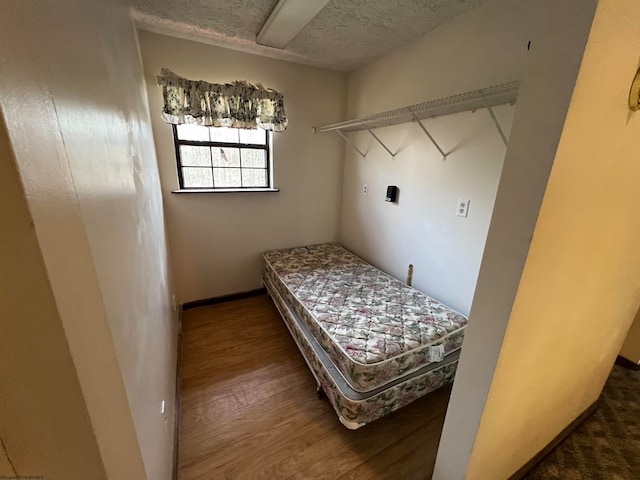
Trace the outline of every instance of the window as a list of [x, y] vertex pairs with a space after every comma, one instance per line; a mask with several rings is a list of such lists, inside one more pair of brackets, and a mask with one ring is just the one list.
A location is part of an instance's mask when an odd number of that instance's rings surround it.
[[203, 190], [222, 189], [226, 190], [261, 189], [273, 189], [271, 166], [271, 132], [260, 129], [242, 129], [219, 127], [208, 127], [191, 124], [173, 126], [180, 190]]

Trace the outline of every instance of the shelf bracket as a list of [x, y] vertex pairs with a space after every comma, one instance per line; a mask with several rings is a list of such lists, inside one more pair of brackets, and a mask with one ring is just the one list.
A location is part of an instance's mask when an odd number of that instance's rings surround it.
[[366, 129], [382, 147], [393, 157], [395, 157], [395, 155], [375, 134], [371, 129]]
[[355, 144], [355, 143], [350, 140], [339, 130], [334, 130], [350, 145], [364, 158], [367, 155], [361, 151]]
[[485, 101], [485, 107], [488, 111], [502, 140], [505, 146], [507, 146], [508, 142], [506, 137], [490, 105]]
[[446, 161], [447, 157], [447, 155], [435, 140], [421, 121], [414, 112], [412, 112], [412, 116], [417, 123], [432, 143], [437, 149], [440, 153], [442, 155], [443, 161]]

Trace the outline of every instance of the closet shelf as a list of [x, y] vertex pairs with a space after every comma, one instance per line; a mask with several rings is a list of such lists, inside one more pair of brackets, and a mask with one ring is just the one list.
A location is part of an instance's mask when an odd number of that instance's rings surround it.
[[447, 155], [437, 143], [421, 121], [423, 119], [483, 108], [488, 110], [505, 145], [507, 140], [495, 116], [491, 107], [516, 102], [520, 85], [520, 80], [476, 90], [390, 110], [360, 118], [313, 128], [314, 133], [320, 133], [335, 131], [354, 147], [361, 155], [365, 156], [342, 132], [367, 130], [391, 155], [395, 155], [372, 131], [371, 129], [409, 122], [416, 121], [445, 159]]

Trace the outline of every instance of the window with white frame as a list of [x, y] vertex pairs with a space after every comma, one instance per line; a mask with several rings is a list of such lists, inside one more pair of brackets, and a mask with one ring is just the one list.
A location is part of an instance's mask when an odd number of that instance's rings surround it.
[[173, 125], [179, 184], [180, 190], [214, 190], [273, 189], [272, 170], [272, 151], [271, 132], [260, 129], [244, 129], [220, 127], [209, 127], [192, 124]]

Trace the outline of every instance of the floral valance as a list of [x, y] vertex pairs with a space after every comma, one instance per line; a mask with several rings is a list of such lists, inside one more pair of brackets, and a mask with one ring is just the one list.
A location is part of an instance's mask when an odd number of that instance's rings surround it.
[[158, 85], [163, 87], [164, 105], [162, 116], [167, 123], [176, 124], [194, 123], [207, 126], [255, 129], [259, 127], [263, 129], [278, 132], [285, 131], [287, 124], [283, 95], [275, 90], [264, 88], [261, 84], [253, 85], [243, 81], [237, 81], [230, 84], [216, 84], [203, 81], [194, 81], [179, 76], [164, 67], [157, 79]]

